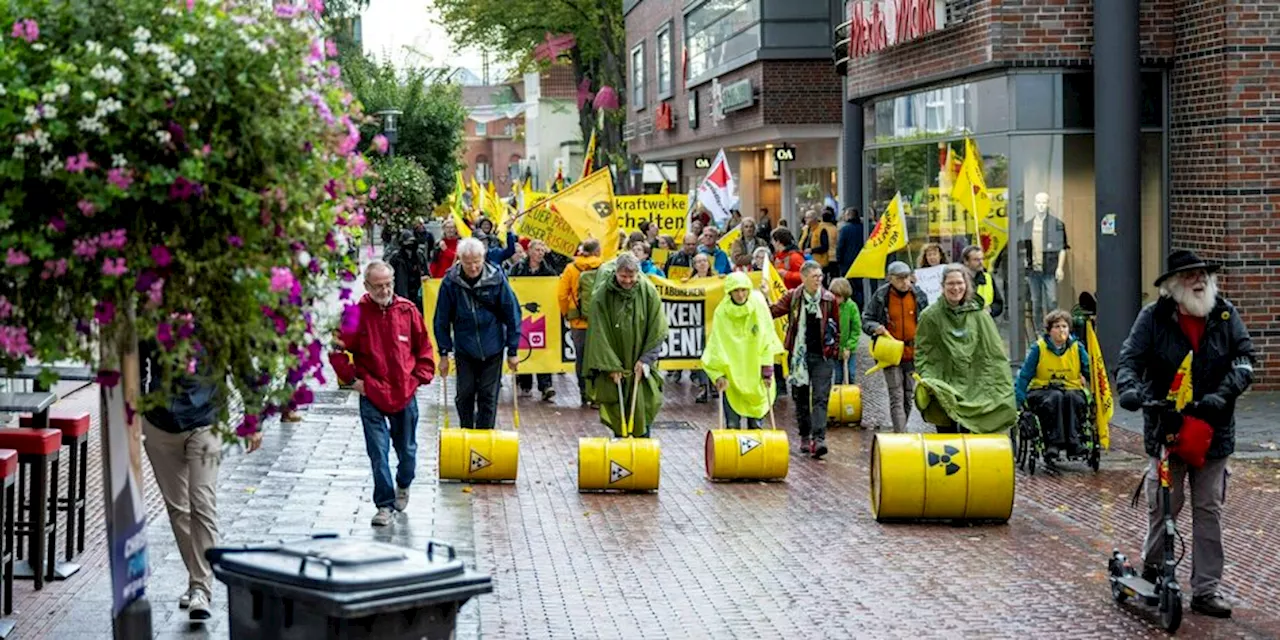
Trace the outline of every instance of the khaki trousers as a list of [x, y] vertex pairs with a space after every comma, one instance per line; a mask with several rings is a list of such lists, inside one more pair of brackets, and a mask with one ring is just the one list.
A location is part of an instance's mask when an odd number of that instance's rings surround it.
[[221, 442], [210, 426], [176, 434], [157, 428], [144, 419], [144, 445], [165, 504], [180, 553], [189, 574], [189, 588], [202, 590], [211, 597], [213, 590], [213, 573], [204, 553], [216, 544], [218, 520], [216, 505], [216, 484], [220, 462]]

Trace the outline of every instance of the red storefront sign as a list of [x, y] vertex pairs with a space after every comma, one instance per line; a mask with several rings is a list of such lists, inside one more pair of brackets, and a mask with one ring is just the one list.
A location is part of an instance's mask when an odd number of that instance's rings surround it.
[[846, 5], [846, 15], [850, 18], [849, 35], [849, 58], [860, 57], [925, 35], [939, 28], [937, 0], [850, 0]]
[[663, 102], [657, 106], [655, 114], [655, 128], [658, 130], [670, 130], [674, 129], [674, 121], [671, 106], [669, 102]]

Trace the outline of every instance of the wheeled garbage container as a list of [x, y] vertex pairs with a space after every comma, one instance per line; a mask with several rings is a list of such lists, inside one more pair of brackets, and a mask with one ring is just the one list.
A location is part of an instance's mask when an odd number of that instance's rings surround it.
[[304, 540], [276, 545], [213, 548], [207, 554], [217, 578], [228, 586], [230, 637], [234, 640], [268, 638], [280, 640], [431, 639], [453, 637], [459, 608], [472, 596], [492, 592], [491, 577], [467, 570], [450, 545], [429, 541], [425, 552], [362, 539], [319, 536]]

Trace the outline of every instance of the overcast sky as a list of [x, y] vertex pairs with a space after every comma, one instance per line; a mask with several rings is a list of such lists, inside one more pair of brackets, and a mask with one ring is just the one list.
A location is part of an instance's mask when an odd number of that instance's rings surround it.
[[[482, 76], [482, 57], [479, 49], [458, 47], [437, 23], [427, 0], [371, 0], [369, 7], [364, 13], [362, 23], [365, 52], [380, 58], [388, 56], [398, 64], [412, 63], [416, 66], [463, 66], [478, 76]], [[503, 68], [494, 63], [490, 68], [491, 82], [499, 81]], [[426, 57], [421, 59], [413, 51]]]

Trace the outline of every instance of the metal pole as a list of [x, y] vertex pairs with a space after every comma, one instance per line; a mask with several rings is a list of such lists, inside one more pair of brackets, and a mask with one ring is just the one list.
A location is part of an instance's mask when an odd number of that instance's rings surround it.
[[1113, 363], [1142, 304], [1142, 256], [1140, 192], [1140, 101], [1139, 0], [1110, 0], [1094, 3], [1094, 80], [1096, 213], [1099, 225], [1096, 231], [1097, 247], [1097, 272], [1106, 276], [1098, 278], [1098, 336], [1105, 355]]
[[[865, 142], [864, 108], [861, 102], [855, 102], [848, 99], [847, 81], [842, 76], [842, 93], [845, 97], [842, 104], [842, 121], [843, 137], [842, 156], [844, 171], [841, 177], [841, 192], [845, 206], [854, 206], [858, 208], [860, 218], [863, 222], [863, 238], [864, 242], [871, 226], [867, 224], [867, 214], [865, 206], [863, 153]], [[860, 279], [862, 291], [862, 300], [869, 300], [871, 293], [872, 280]]]

